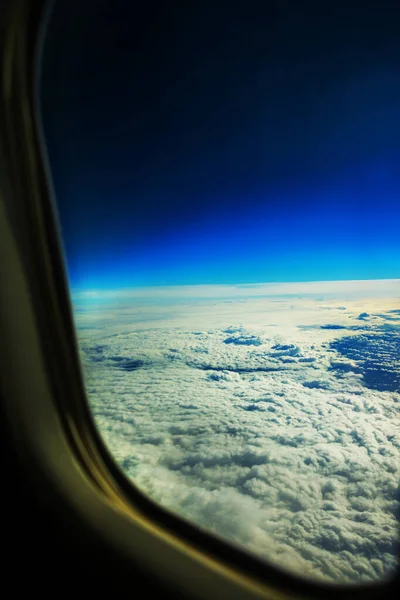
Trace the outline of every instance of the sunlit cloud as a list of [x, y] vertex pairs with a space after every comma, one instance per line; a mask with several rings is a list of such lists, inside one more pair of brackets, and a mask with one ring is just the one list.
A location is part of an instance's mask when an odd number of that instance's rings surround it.
[[[349, 282], [264, 286], [275, 291], [269, 298], [255, 296], [245, 300], [223, 296], [214, 302], [221, 290], [202, 287], [195, 302], [131, 304], [121, 295], [120, 310], [116, 304], [101, 309], [88, 305], [86, 311], [78, 312], [80, 344], [89, 400], [97, 425], [116, 460], [141, 490], [170, 510], [280, 566], [310, 576], [343, 582], [357, 582], [383, 578], [395, 568], [399, 502], [400, 440], [398, 429], [400, 399], [398, 355], [400, 318], [399, 280], [385, 282]], [[297, 290], [297, 297], [286, 297], [290, 290]], [[368, 312], [369, 318], [361, 321], [359, 315]], [[334, 302], [331, 293], [343, 299]], [[173, 292], [163, 289], [164, 298]]]

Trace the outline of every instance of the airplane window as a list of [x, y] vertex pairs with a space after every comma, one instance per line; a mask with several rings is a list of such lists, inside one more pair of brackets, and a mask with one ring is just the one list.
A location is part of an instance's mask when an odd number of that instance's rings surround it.
[[121, 1], [59, 0], [54, 7], [45, 42], [41, 80], [41, 109], [61, 228], [88, 401], [98, 429], [117, 463], [141, 491], [175, 514], [277, 566], [315, 580], [354, 584], [390, 578], [397, 567], [400, 457], [399, 413], [400, 409], [400, 202], [400, 4], [388, 0], [356, 1], [225, 1], [132, 3]]

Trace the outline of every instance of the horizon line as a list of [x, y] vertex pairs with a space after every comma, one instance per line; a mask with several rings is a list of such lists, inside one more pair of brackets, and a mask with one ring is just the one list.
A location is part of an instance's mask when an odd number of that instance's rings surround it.
[[131, 286], [111, 287], [70, 287], [70, 291], [72, 295], [81, 294], [98, 294], [124, 292], [125, 293], [143, 290], [163, 290], [205, 288], [233, 288], [237, 289], [246, 288], [253, 288], [277, 286], [297, 285], [318, 284], [331, 284], [336, 283], [340, 284], [363, 283], [382, 283], [387, 282], [396, 283], [400, 283], [400, 278], [375, 278], [373, 279], [335, 279], [313, 280], [281, 281], [268, 281], [237, 283], [209, 283], [187, 284], [153, 284]]

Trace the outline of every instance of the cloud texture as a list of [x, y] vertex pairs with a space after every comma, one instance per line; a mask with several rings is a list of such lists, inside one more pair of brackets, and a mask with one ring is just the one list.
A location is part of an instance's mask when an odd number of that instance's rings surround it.
[[231, 302], [216, 293], [179, 303], [160, 297], [153, 302], [114, 297], [111, 301], [86, 304], [81, 297], [76, 319], [89, 400], [97, 424], [114, 457], [139, 488], [168, 509], [282, 567], [313, 577], [339, 582], [358, 582], [384, 578], [397, 566], [400, 456], [399, 416], [400, 408], [400, 319], [399, 286], [390, 281], [390, 297], [386, 299], [380, 285], [378, 297], [362, 299], [359, 292], [327, 297], [313, 283], [309, 294], [281, 296], [278, 291], [268, 297], [253, 295], [233, 298]]

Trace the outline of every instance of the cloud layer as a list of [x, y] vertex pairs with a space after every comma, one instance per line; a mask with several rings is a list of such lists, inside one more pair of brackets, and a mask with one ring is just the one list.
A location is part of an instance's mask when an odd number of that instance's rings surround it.
[[400, 385], [399, 350], [400, 306], [393, 297], [386, 301], [380, 288], [378, 300], [347, 296], [341, 300], [323, 299], [314, 288], [320, 299], [299, 297], [247, 298], [226, 303], [226, 298], [177, 304], [161, 298], [156, 303], [130, 306], [125, 298], [108, 306], [80, 305], [77, 322], [89, 401], [97, 424], [114, 457], [137, 486], [170, 510], [282, 567], [310, 576], [338, 582], [359, 582], [385, 577], [397, 566], [396, 545], [398, 534], [400, 443], [398, 424], [400, 405]]

